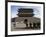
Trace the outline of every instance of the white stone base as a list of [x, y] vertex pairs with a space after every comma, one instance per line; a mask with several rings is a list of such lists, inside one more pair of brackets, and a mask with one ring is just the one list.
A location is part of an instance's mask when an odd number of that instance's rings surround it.
[[27, 26], [23, 23], [23, 21], [19, 22], [16, 22], [16, 29], [17, 27], [22, 28]]

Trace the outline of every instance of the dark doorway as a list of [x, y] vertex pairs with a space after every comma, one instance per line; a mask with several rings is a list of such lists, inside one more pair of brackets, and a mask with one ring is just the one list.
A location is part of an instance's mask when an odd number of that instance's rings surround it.
[[26, 18], [24, 21], [25, 25], [26, 23], [26, 28], [28, 28], [28, 20]]

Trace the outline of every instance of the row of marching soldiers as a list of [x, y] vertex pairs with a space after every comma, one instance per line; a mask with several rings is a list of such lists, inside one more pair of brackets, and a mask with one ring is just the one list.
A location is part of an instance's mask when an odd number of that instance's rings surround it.
[[30, 23], [29, 24], [31, 26], [28, 27], [28, 21], [26, 18], [24, 21], [25, 25], [26, 23], [26, 28], [32, 28], [30, 29], [34, 28], [32, 29], [40, 29], [40, 23], [32, 23], [34, 24]]

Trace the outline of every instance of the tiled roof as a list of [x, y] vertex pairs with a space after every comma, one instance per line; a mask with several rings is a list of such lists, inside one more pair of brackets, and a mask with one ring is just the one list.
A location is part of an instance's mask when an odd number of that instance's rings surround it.
[[28, 21], [29, 22], [40, 22], [40, 18], [32, 17], [15, 17], [15, 22], [20, 22], [25, 20], [26, 18]]
[[33, 9], [24, 8], [20, 8], [19, 10], [18, 8], [18, 12], [24, 13], [22, 12], [28, 13], [32, 13], [33, 11]]

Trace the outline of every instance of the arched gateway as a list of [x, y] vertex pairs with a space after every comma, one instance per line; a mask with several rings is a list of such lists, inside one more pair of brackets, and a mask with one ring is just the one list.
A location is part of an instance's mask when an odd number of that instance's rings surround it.
[[18, 17], [15, 17], [16, 28], [17, 27], [24, 27], [35, 28], [40, 28], [40, 24], [39, 21], [40, 23], [40, 18], [32, 17], [34, 16], [33, 11], [33, 9], [24, 8], [20, 8], [19, 10], [18, 8], [18, 15], [17, 13]]

